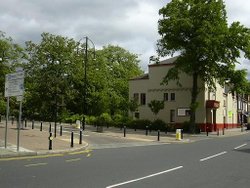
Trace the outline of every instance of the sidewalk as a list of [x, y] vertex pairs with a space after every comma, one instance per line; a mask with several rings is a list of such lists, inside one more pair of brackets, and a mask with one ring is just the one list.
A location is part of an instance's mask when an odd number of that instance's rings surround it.
[[[44, 155], [51, 154], [58, 154], [84, 149], [88, 147], [88, 143], [83, 141], [82, 144], [79, 144], [79, 131], [80, 130], [76, 129], [74, 135], [74, 148], [71, 147], [71, 143], [70, 134], [63, 132], [63, 136], [59, 136], [59, 125], [57, 129], [57, 134], [54, 138], [54, 126], [52, 126], [53, 139], [52, 142], [52, 150], [49, 150], [49, 132], [48, 130], [49, 124], [44, 122], [43, 131], [40, 131], [40, 122], [36, 122], [35, 129], [32, 129], [30, 124], [26, 127], [20, 130], [20, 138], [19, 151], [17, 151], [17, 133], [16, 124], [12, 125], [9, 122], [7, 132], [7, 148], [5, 148], [5, 122], [1, 121], [0, 124], [0, 158], [12, 157], [25, 156]], [[246, 134], [249, 133], [244, 130], [243, 133], [240, 128], [232, 129], [225, 129], [224, 136], [221, 129], [218, 137], [217, 132], [208, 133], [210, 134], [203, 133], [195, 135], [187, 134], [183, 134], [183, 139], [179, 140], [176, 139], [176, 133], [167, 133], [161, 132], [159, 142], [158, 139], [158, 135], [156, 131], [148, 132], [148, 135], [144, 134], [147, 132], [144, 130], [139, 130], [135, 131], [132, 129], [126, 129], [126, 137], [124, 137], [124, 130], [117, 128], [104, 128], [104, 133], [97, 133], [95, 127], [91, 126], [86, 126], [85, 132], [90, 132], [98, 136], [98, 134], [107, 136], [108, 137], [114, 137], [125, 140], [124, 141], [123, 145], [130, 141], [135, 142], [139, 142], [144, 145], [157, 144], [184, 143], [189, 143], [201, 140], [216, 138], [222, 138]], [[64, 125], [64, 129], [69, 128], [68, 125]]]
[[19, 151], [17, 151], [17, 132], [16, 124], [12, 125], [9, 122], [7, 130], [7, 146], [5, 149], [5, 125], [2, 121], [0, 124], [0, 158], [7, 157], [29, 156], [38, 155], [42, 155], [60, 153], [64, 153], [78, 150], [86, 148], [89, 144], [83, 141], [82, 144], [79, 144], [79, 135], [74, 134], [74, 147], [71, 147], [71, 139], [69, 134], [63, 134], [63, 136], [59, 136], [59, 131], [57, 132], [56, 139], [53, 134], [52, 146], [52, 150], [49, 150], [49, 131], [45, 129], [42, 131], [36, 127], [35, 129], [31, 129], [31, 127], [27, 127], [20, 130]]
[[[192, 134], [184, 133], [183, 135], [183, 139], [179, 140], [176, 139], [176, 133], [170, 132], [166, 133], [164, 132], [160, 132], [160, 138], [159, 142], [162, 143], [188, 143], [201, 140], [207, 139], [218, 138], [222, 138], [236, 136], [237, 136], [249, 133], [244, 129], [242, 133], [241, 128], [235, 128], [233, 129], [225, 129], [224, 131], [224, 135], [222, 130], [220, 130], [219, 134], [219, 136], [217, 132], [209, 132], [208, 137], [206, 132], [203, 132], [199, 134]], [[126, 139], [131, 139], [140, 141], [151, 142], [157, 142], [158, 140], [158, 135], [156, 131], [148, 132], [148, 135], [146, 135], [146, 131], [144, 130], [139, 130], [135, 131], [131, 129], [127, 129], [126, 132]], [[105, 128], [103, 133], [99, 133], [114, 137], [124, 137], [124, 133], [123, 130], [111, 128]]]

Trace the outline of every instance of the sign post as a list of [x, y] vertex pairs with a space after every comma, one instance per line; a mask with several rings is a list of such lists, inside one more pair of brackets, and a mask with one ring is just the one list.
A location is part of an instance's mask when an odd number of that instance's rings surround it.
[[15, 73], [7, 74], [5, 77], [5, 97], [7, 97], [7, 104], [6, 117], [5, 136], [5, 149], [7, 146], [7, 128], [9, 112], [9, 97], [10, 97], [14, 96], [19, 97], [20, 105], [18, 129], [17, 138], [17, 151], [19, 151], [19, 142], [20, 130], [22, 111], [22, 98], [24, 91], [24, 72], [22, 68], [17, 68]]

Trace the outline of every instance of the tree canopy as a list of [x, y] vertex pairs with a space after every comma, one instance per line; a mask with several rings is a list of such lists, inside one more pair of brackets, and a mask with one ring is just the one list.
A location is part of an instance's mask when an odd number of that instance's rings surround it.
[[176, 64], [166, 75], [163, 82], [167, 84], [169, 80], [175, 79], [179, 80], [179, 74], [183, 72], [193, 77], [193, 82], [191, 100], [191, 114], [190, 119], [192, 133], [195, 129], [195, 113], [197, 106], [197, 98], [199, 91], [197, 80], [201, 79], [208, 87], [211, 90], [215, 89], [215, 82], [223, 83], [226, 78], [229, 78], [233, 82], [235, 75], [233, 74], [227, 74], [230, 72], [234, 74], [235, 64], [243, 51], [246, 58], [250, 58], [250, 30], [242, 25], [238, 22], [234, 22], [228, 26], [224, 0], [173, 0], [162, 8], [160, 9], [159, 13], [162, 17], [159, 21], [158, 31], [161, 37], [158, 41], [158, 54], [161, 56], [172, 55], [177, 52], [181, 55], [176, 59]]

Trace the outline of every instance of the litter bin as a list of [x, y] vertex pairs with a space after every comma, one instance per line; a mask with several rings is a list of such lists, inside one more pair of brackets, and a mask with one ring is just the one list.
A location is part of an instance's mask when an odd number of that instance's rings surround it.
[[181, 129], [176, 129], [176, 140], [181, 140]]

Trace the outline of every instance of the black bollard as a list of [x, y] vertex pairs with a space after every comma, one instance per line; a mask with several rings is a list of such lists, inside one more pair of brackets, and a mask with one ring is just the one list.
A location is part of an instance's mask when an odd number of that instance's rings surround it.
[[185, 138], [184, 137], [184, 131], [185, 130], [181, 129], [181, 139]]
[[25, 127], [27, 127], [27, 119], [25, 117]]
[[146, 135], [148, 135], [148, 126], [146, 126]]
[[62, 136], [62, 125], [60, 125], [60, 136]]
[[126, 137], [126, 126], [124, 126], [124, 137]]
[[52, 150], [52, 143], [53, 137], [52, 136], [52, 132], [50, 132], [49, 135], [49, 150]]
[[217, 128], [217, 136], [219, 136], [219, 128]]
[[158, 130], [158, 139], [156, 140], [160, 141], [160, 130]]
[[49, 131], [50, 133], [52, 128], [51, 127], [51, 123], [49, 123]]
[[206, 133], [208, 137], [208, 127], [206, 127]]
[[71, 135], [71, 147], [74, 147], [74, 134], [72, 130]]
[[82, 130], [80, 130], [80, 131], [79, 144], [82, 144]]
[[41, 121], [40, 127], [40, 131], [42, 131], [43, 128], [42, 127], [43, 122]]
[[222, 133], [224, 136], [225, 134], [225, 130], [223, 126]]
[[55, 122], [54, 129], [54, 137], [56, 137], [57, 128], [57, 124]]
[[34, 120], [32, 120], [32, 129], [34, 129]]

